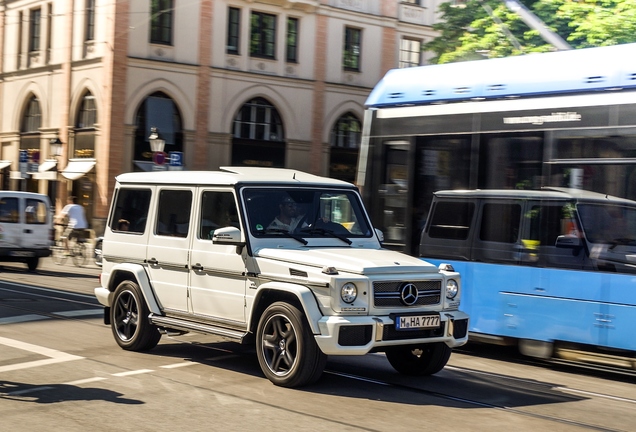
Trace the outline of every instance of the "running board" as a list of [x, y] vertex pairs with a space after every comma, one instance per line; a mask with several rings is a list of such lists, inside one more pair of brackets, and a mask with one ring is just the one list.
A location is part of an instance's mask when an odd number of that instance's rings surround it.
[[243, 339], [247, 336], [247, 333], [243, 331], [235, 330], [187, 320], [150, 314], [149, 319], [151, 323], [159, 327], [163, 327], [170, 329], [189, 332], [189, 331], [207, 334], [212, 334], [236, 340], [243, 343]]

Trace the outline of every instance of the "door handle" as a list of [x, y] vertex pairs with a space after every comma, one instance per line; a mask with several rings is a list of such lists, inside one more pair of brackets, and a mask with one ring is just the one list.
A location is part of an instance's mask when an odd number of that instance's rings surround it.
[[146, 260], [146, 263], [151, 264], [149, 265], [154, 266], [158, 265], [158, 261], [157, 259], [153, 257], [153, 258]]
[[33, 232], [31, 229], [24, 229], [23, 232], [29, 234]]
[[203, 271], [204, 267], [199, 263], [197, 263], [191, 266], [192, 270], [197, 271]]

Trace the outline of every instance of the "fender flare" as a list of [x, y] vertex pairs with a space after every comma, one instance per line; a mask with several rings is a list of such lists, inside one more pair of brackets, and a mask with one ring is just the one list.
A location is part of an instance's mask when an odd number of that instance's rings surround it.
[[260, 309], [258, 306], [264, 293], [270, 291], [281, 292], [295, 296], [300, 303], [309, 325], [313, 334], [321, 334], [318, 322], [324, 316], [319, 307], [316, 299], [311, 289], [303, 285], [284, 282], [268, 282], [260, 285], [254, 299], [251, 313], [248, 324], [248, 328], [252, 328], [252, 324], [257, 324], [258, 319], [260, 319], [260, 313], [257, 317], [255, 312]]
[[[138, 264], [126, 263], [122, 263], [114, 266], [111, 270], [106, 287], [110, 291], [112, 299], [112, 295], [117, 287], [118, 283], [116, 285], [115, 281], [125, 280], [129, 280], [132, 278], [128, 277], [121, 278], [117, 276], [122, 273], [129, 273], [140, 288], [151, 313], [161, 314], [161, 309], [156, 298], [144, 266]], [[112, 306], [112, 301], [109, 302]]]

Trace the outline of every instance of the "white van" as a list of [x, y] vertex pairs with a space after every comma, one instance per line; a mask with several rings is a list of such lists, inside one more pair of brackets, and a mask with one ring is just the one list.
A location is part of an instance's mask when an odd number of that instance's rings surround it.
[[38, 266], [40, 258], [50, 256], [54, 239], [53, 216], [49, 196], [35, 193], [15, 191], [0, 191], [0, 261], [25, 262], [30, 271], [35, 271]]
[[383, 352], [394, 369], [408, 375], [431, 375], [443, 369], [453, 349], [467, 342], [468, 315], [460, 311], [460, 275], [447, 265], [437, 267], [416, 258], [382, 248], [379, 234], [372, 226], [356, 187], [348, 183], [286, 169], [232, 167], [216, 172], [194, 172], [176, 171], [120, 174], [117, 178], [103, 243], [101, 287], [95, 289], [96, 298], [106, 307], [104, 318], [122, 349], [140, 351], [154, 348], [163, 332], [173, 335], [192, 331], [219, 335], [243, 343], [254, 344], [263, 374], [274, 384], [287, 387], [303, 386], [320, 378], [328, 355], [363, 355], [370, 352]]

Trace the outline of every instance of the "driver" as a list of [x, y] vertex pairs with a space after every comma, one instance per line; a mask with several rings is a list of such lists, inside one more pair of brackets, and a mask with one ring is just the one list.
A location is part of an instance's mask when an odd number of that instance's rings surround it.
[[267, 229], [279, 229], [291, 232], [295, 229], [302, 218], [298, 211], [298, 207], [295, 201], [291, 197], [287, 196], [279, 203], [279, 213], [269, 225]]

